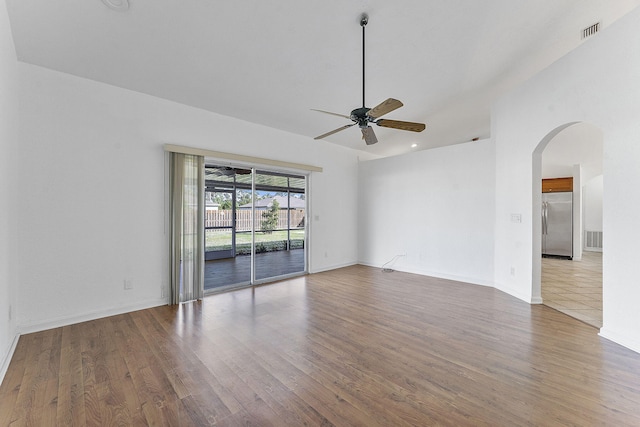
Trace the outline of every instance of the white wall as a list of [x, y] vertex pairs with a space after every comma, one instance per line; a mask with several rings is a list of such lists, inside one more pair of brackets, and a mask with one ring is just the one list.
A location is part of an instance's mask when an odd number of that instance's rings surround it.
[[488, 140], [422, 151], [401, 156], [362, 162], [360, 166], [359, 225], [360, 234], [359, 257], [361, 263], [378, 267], [399, 254], [407, 254], [388, 267], [404, 271], [486, 285], [493, 285], [493, 259], [495, 156], [493, 141]]
[[[141, 94], [21, 63], [20, 141], [14, 161], [20, 165], [14, 180], [19, 187], [19, 197], [12, 201], [21, 214], [14, 224], [19, 234], [10, 241], [15, 254], [15, 265], [19, 278], [17, 298], [17, 324], [21, 331], [31, 331], [76, 321], [165, 303], [160, 288], [167, 285], [164, 225], [164, 143], [175, 144], [321, 166], [325, 171], [311, 175], [311, 215], [320, 218], [312, 222], [311, 271], [317, 271], [357, 263], [357, 152], [330, 144], [282, 132]], [[124, 279], [133, 281], [133, 290], [123, 290]]]
[[602, 215], [603, 183], [603, 175], [599, 175], [586, 182], [583, 187], [583, 201], [584, 229], [590, 231], [602, 231], [603, 221]]
[[12, 205], [12, 185], [15, 181], [13, 175], [14, 169], [12, 156], [17, 134], [17, 125], [18, 116], [16, 112], [18, 101], [17, 91], [18, 81], [17, 64], [6, 7], [6, 2], [2, 0], [0, 4], [0, 381], [8, 365], [12, 345], [16, 332], [13, 320], [9, 318], [13, 305], [14, 300], [13, 283], [13, 248], [11, 242], [11, 237], [13, 228]]
[[[540, 198], [537, 181], [541, 178], [539, 153], [536, 149], [541, 141], [547, 142], [549, 133], [569, 123], [585, 121], [602, 129], [604, 144], [604, 197], [603, 230], [606, 235], [603, 262], [604, 325], [600, 334], [640, 352], [640, 287], [636, 286], [640, 271], [637, 242], [640, 238], [640, 192], [619, 190], [639, 188], [640, 184], [640, 107], [640, 78], [640, 34], [637, 30], [640, 19], [640, 9], [636, 9], [496, 103], [492, 112], [492, 125], [496, 146], [496, 228], [495, 274], [497, 287], [523, 299], [534, 302], [540, 297], [539, 280], [540, 222], [538, 218]], [[525, 221], [518, 227], [513, 227], [508, 218], [512, 212], [521, 212]], [[516, 266], [516, 275], [510, 275], [510, 268]]]

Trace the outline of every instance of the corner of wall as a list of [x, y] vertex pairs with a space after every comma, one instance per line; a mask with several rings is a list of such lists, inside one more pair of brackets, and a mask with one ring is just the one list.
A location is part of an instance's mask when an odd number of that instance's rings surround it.
[[0, 385], [3, 381], [11, 361], [19, 340], [20, 334], [15, 334], [14, 338], [6, 353], [1, 361], [0, 366]]
[[600, 331], [598, 335], [606, 339], [629, 349], [637, 353], [640, 353], [640, 342], [632, 336], [628, 336], [627, 334], [614, 331], [604, 326]]
[[20, 324], [17, 328], [19, 333], [24, 334], [37, 332], [78, 323], [131, 312], [141, 310], [147, 309], [168, 304], [166, 298], [162, 298], [140, 302], [134, 304], [78, 314], [57, 317], [43, 322], [24, 324]]
[[19, 336], [16, 332], [15, 322], [13, 313], [15, 309], [15, 288], [13, 279], [13, 239], [15, 226], [12, 222], [12, 211], [15, 204], [12, 197], [15, 192], [14, 186], [15, 178], [13, 173], [14, 167], [11, 162], [12, 155], [17, 145], [18, 136], [17, 123], [19, 117], [17, 111], [20, 76], [18, 72], [18, 64], [12, 36], [6, 1], [2, 0], [0, 4], [0, 153], [0, 200], [2, 204], [2, 211], [0, 215], [0, 381], [3, 379], [18, 341]]

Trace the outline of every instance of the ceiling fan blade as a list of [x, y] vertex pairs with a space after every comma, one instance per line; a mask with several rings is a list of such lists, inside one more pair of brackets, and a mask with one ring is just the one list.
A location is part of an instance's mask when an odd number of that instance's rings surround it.
[[322, 139], [326, 137], [341, 131], [355, 125], [357, 123], [353, 123], [351, 124], [345, 125], [341, 127], [321, 135], [314, 138], [314, 140], [317, 140]]
[[392, 120], [382, 119], [375, 122], [379, 126], [397, 129], [416, 132], [420, 132], [426, 129], [426, 125], [422, 123], [411, 122]]
[[342, 114], [330, 112], [322, 110], [316, 109], [312, 109], [310, 110], [315, 111], [323, 113], [328, 114], [345, 118], [350, 119], [350, 116], [349, 116]]
[[372, 128], [368, 126], [361, 128], [361, 129], [363, 137], [367, 145], [372, 145], [377, 143], [378, 141], [373, 129], [374, 128]]
[[371, 109], [367, 112], [367, 116], [374, 118], [378, 118], [390, 112], [403, 106], [402, 102], [398, 100], [392, 98], [388, 98], [388, 99], [379, 104]]

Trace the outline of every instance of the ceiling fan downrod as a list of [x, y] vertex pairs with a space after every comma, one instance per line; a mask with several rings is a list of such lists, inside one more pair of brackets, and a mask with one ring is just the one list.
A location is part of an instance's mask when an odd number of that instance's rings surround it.
[[365, 108], [365, 68], [365, 27], [368, 22], [368, 14], [362, 14], [360, 22], [362, 29], [362, 107]]

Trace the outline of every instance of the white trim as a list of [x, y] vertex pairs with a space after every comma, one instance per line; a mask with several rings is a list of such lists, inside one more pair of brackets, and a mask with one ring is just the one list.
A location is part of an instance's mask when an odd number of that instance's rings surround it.
[[304, 259], [304, 271], [309, 275], [311, 271], [312, 250], [311, 239], [313, 226], [311, 222], [312, 202], [312, 198], [310, 197], [311, 191], [311, 185], [312, 174], [309, 174], [305, 180], [305, 219], [304, 217], [305, 231], [304, 246], [305, 250]]
[[0, 366], [0, 385], [3, 381], [11, 361], [19, 340], [20, 335], [19, 333], [15, 335], [12, 343]]
[[18, 331], [22, 334], [32, 333], [69, 325], [116, 315], [124, 314], [132, 312], [151, 308], [168, 304], [168, 298], [162, 298], [125, 306], [85, 313], [80, 315], [66, 316], [59, 317], [55, 319], [40, 323], [24, 324], [18, 326]]
[[248, 164], [256, 164], [304, 171], [315, 172], [322, 172], [324, 168], [315, 166], [297, 163], [288, 162], [262, 158], [215, 151], [170, 144], [164, 144], [164, 151], [193, 155], [196, 155], [211, 158], [221, 159], [245, 163]]
[[333, 270], [348, 267], [360, 264], [356, 261], [355, 261], [353, 262], [352, 262], [323, 267], [316, 269], [311, 270], [310, 269], [309, 274], [315, 274]]
[[637, 353], [640, 353], [640, 341], [639, 341], [633, 337], [618, 333], [607, 328], [603, 327], [600, 331], [598, 335], [619, 345], [620, 345]]
[[[459, 282], [464, 284], [468, 284], [489, 287], [494, 287], [493, 282], [475, 279], [470, 277], [447, 274], [436, 272], [414, 267], [416, 266], [397, 266], [392, 264], [388, 266], [396, 271], [424, 276], [454, 281]], [[359, 261], [358, 264], [381, 269], [381, 264], [376, 264], [368, 262]]]
[[494, 286], [495, 289], [505, 293], [523, 301], [529, 304], [538, 304], [538, 298], [531, 295], [527, 295], [521, 292], [519, 289], [496, 282]]

